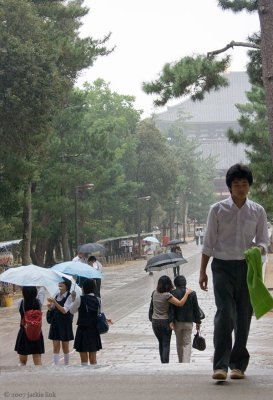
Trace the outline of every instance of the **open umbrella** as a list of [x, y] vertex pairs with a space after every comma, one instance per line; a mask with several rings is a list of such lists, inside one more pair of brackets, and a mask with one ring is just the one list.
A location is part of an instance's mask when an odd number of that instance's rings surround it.
[[179, 244], [184, 243], [184, 241], [180, 239], [174, 239], [168, 242], [168, 246], [176, 245]]
[[58, 289], [58, 283], [63, 281], [63, 277], [68, 279], [75, 283], [73, 290], [80, 292], [81, 290], [75, 282], [73, 278], [68, 275], [49, 269], [30, 264], [31, 265], [10, 268], [4, 272], [0, 276], [0, 281], [14, 284], [20, 286], [43, 286], [47, 289], [51, 296], [55, 294]]
[[57, 271], [71, 275], [73, 275], [87, 278], [92, 279], [102, 279], [102, 273], [91, 266], [87, 264], [81, 262], [75, 261], [69, 261], [61, 263], [54, 265], [50, 270]]
[[149, 259], [145, 267], [145, 271], [147, 272], [154, 271], [158, 271], [172, 267], [175, 265], [180, 265], [188, 262], [184, 259], [182, 255], [172, 252], [168, 252], [170, 253], [162, 253], [155, 256]]
[[147, 238], [146, 236], [143, 240], [143, 241], [152, 242], [150, 243], [155, 243], [159, 244], [160, 243], [158, 239], [156, 237], [152, 236], [148, 236]]
[[78, 252], [81, 253], [95, 253], [99, 252], [103, 254], [104, 254], [106, 250], [104, 246], [98, 243], [86, 243], [88, 244], [84, 244], [80, 246], [79, 245]]

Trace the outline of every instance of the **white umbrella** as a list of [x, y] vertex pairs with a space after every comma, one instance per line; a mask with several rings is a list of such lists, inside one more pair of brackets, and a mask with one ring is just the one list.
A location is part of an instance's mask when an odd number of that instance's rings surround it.
[[149, 237], [145, 237], [143, 240], [148, 242], [155, 243], [159, 244], [160, 243], [158, 239], [156, 237], [152, 236], [147, 236]]
[[88, 264], [76, 261], [69, 261], [61, 263], [54, 265], [50, 270], [57, 271], [68, 274], [87, 278], [92, 279], [102, 279], [102, 273], [93, 267]]
[[72, 281], [75, 285], [72, 289], [79, 293], [82, 291], [76, 284], [74, 280], [71, 276], [49, 269], [30, 264], [31, 265], [10, 268], [1, 274], [0, 275], [0, 281], [15, 284], [19, 286], [44, 286], [52, 296], [57, 292], [58, 288], [58, 283], [63, 281], [63, 277]]

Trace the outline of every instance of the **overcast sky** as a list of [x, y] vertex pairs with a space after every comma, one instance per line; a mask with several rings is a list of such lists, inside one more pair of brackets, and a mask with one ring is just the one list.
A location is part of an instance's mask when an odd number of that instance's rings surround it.
[[[92, 82], [98, 78], [102, 78], [109, 83], [112, 90], [125, 95], [132, 95], [136, 97], [135, 108], [144, 110], [144, 117], [163, 110], [153, 106], [153, 97], [145, 94], [141, 88], [142, 81], [155, 80], [166, 62], [174, 62], [187, 55], [193, 55], [198, 53], [205, 54], [209, 51], [222, 48], [232, 40], [239, 41], [245, 41], [248, 35], [259, 30], [258, 14], [241, 13], [235, 14], [230, 11], [222, 11], [217, 5], [217, 0], [85, 0], [84, 4], [89, 8], [89, 14], [83, 20], [83, 25], [81, 31], [82, 36], [91, 36], [97, 39], [101, 38], [111, 32], [111, 38], [108, 43], [109, 48], [117, 46], [112, 54], [106, 57], [100, 57], [95, 63], [93, 67], [84, 72], [78, 82], [79, 86], [85, 81]], [[240, 71], [245, 70], [247, 60], [246, 49], [236, 48], [229, 51], [232, 55], [231, 71]], [[182, 100], [176, 100], [168, 103], [169, 106]]]

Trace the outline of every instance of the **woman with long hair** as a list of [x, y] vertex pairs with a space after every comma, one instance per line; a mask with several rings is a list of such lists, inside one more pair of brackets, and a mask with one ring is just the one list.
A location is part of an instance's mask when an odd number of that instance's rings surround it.
[[59, 290], [55, 297], [48, 298], [48, 307], [53, 314], [51, 318], [51, 322], [50, 327], [48, 338], [53, 341], [53, 361], [54, 365], [59, 365], [60, 354], [60, 350], [61, 346], [63, 351], [64, 357], [64, 364], [67, 365], [69, 364], [69, 341], [74, 339], [72, 324], [73, 320], [73, 316], [70, 312], [70, 308], [72, 303], [72, 300], [70, 292], [71, 286], [71, 281], [63, 277], [63, 282], [59, 282]]
[[45, 289], [40, 287], [39, 292], [36, 287], [32, 286], [22, 286], [22, 292], [23, 298], [18, 301], [18, 308], [21, 316], [20, 327], [17, 337], [14, 351], [15, 349], [19, 356], [19, 366], [26, 366], [28, 359], [28, 355], [32, 355], [34, 365], [41, 365], [41, 354], [45, 353], [44, 344], [44, 340], [42, 331], [39, 338], [37, 341], [30, 341], [27, 337], [24, 326], [24, 315], [26, 311], [33, 310], [41, 310], [43, 303], [45, 295]]
[[187, 299], [189, 294], [191, 293], [191, 289], [187, 288], [184, 295], [180, 301], [170, 293], [173, 288], [173, 285], [171, 280], [168, 276], [164, 275], [159, 278], [156, 290], [152, 293], [151, 304], [153, 310], [152, 315], [152, 327], [155, 335], [159, 343], [159, 351], [161, 363], [169, 363], [170, 346], [172, 331], [169, 320], [169, 307], [171, 303], [181, 308], [185, 303]]

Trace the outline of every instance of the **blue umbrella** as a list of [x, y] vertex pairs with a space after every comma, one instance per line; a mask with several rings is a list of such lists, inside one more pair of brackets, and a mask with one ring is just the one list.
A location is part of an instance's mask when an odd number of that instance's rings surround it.
[[102, 273], [97, 270], [93, 267], [87, 264], [81, 262], [75, 261], [66, 261], [68, 262], [63, 262], [55, 265], [50, 269], [53, 270], [65, 273], [70, 275], [74, 275], [83, 277], [91, 279], [102, 279]]

